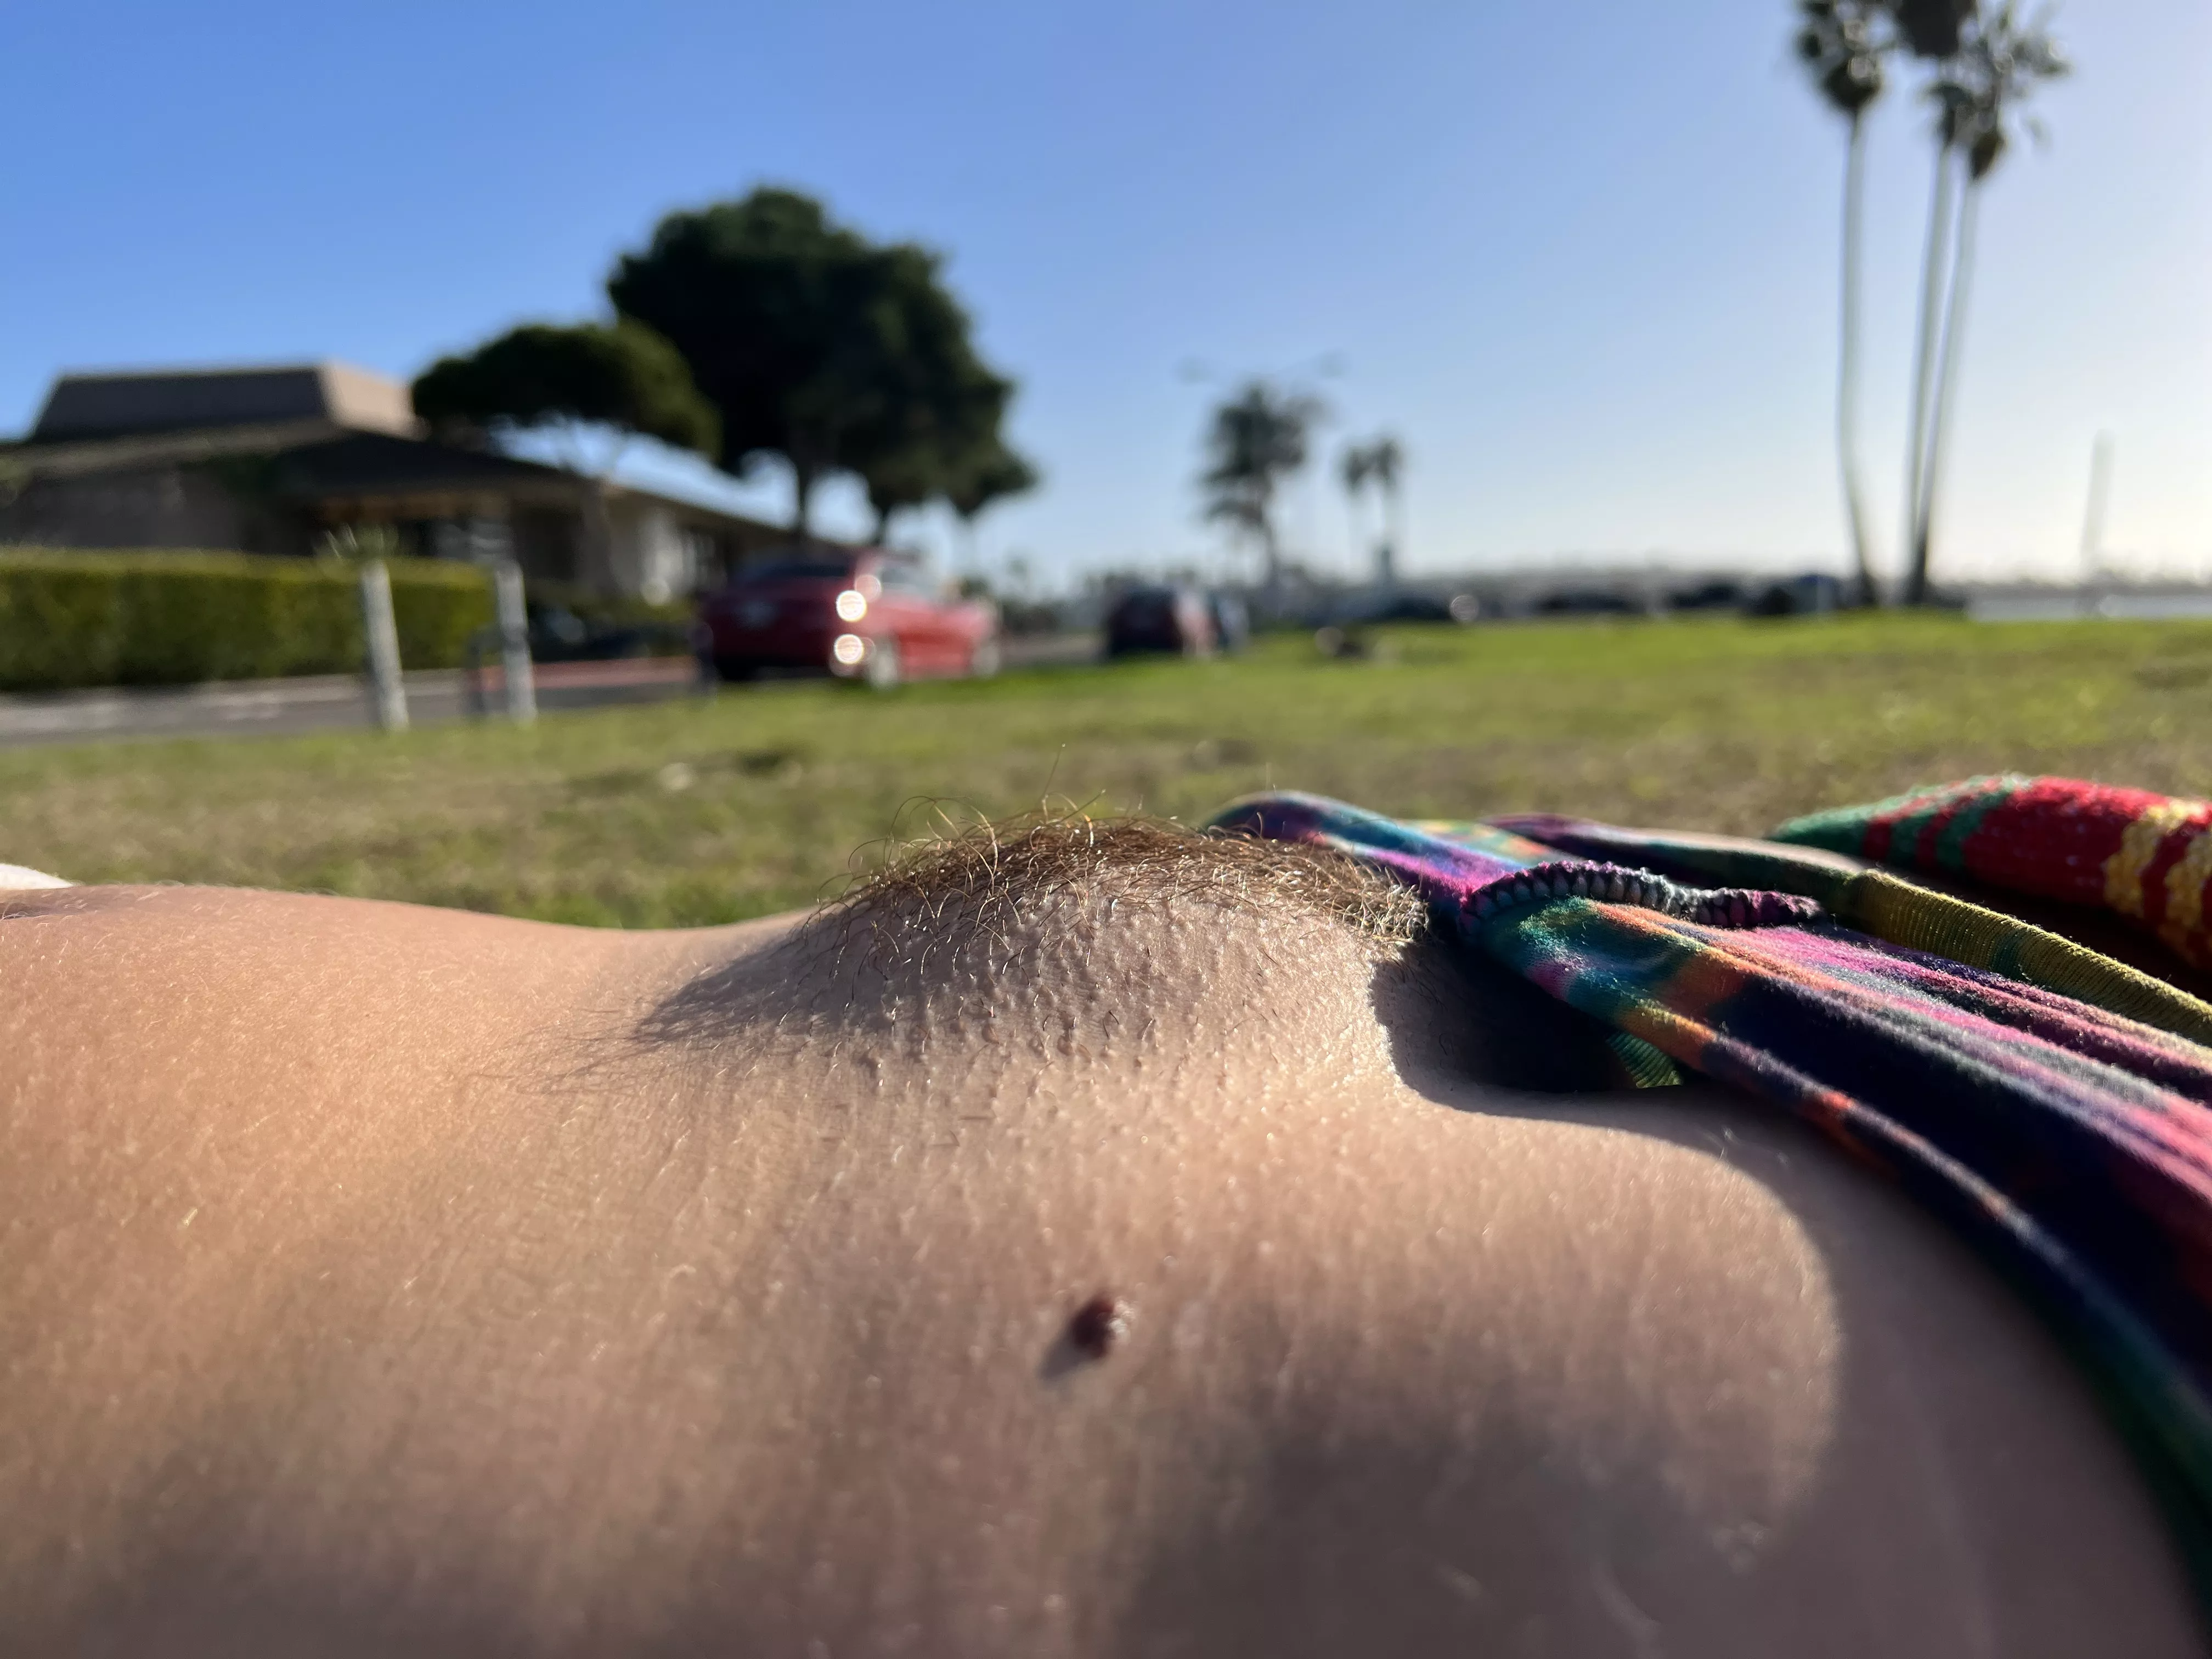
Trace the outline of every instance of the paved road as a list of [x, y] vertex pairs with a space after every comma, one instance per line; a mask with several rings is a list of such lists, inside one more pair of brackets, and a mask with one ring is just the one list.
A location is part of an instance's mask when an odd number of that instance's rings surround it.
[[[186, 688], [97, 690], [0, 696], [0, 747], [122, 738], [287, 734], [370, 726], [374, 720], [363, 680], [350, 675], [214, 684]], [[538, 665], [537, 671], [538, 701], [542, 710], [574, 709], [684, 696], [696, 690], [696, 670], [689, 658]], [[465, 675], [458, 670], [406, 674], [410, 720], [419, 725], [460, 720], [473, 713]], [[1098, 643], [1092, 635], [1008, 638], [1005, 655], [1009, 668], [1060, 665], [1095, 659]], [[502, 682], [496, 668], [486, 676], [485, 694], [496, 708]]]
[[[374, 720], [363, 680], [352, 676], [332, 676], [214, 684], [186, 688], [114, 689], [0, 696], [0, 746], [130, 738], [283, 734], [370, 726]], [[538, 703], [546, 711], [684, 696], [696, 689], [696, 670], [689, 658], [541, 665], [537, 671]], [[419, 725], [455, 720], [472, 713], [465, 674], [457, 670], [405, 674], [410, 720]], [[495, 706], [501, 681], [495, 670], [486, 688]]]

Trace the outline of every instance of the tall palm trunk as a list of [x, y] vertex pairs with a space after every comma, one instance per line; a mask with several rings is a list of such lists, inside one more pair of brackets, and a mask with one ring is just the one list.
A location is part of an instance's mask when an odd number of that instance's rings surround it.
[[1914, 552], [1907, 574], [1905, 599], [1909, 605], [1924, 604], [1928, 592], [1928, 574], [1917, 538], [1919, 507], [1922, 499], [1940, 317], [1943, 304], [1954, 187], [1954, 147], [1946, 140], [1938, 143], [1916, 344], [1916, 364], [1904, 505], [1903, 543]]
[[1857, 399], [1863, 182], [1864, 122], [1862, 110], [1850, 112], [1842, 208], [1838, 382], [1837, 404], [1837, 436], [1841, 484], [1855, 563], [1857, 605], [1869, 606], [1877, 602], [1857, 445]]
[[1261, 539], [1264, 562], [1263, 609], [1271, 617], [1278, 616], [1281, 610], [1282, 587], [1282, 563], [1280, 548], [1273, 517], [1271, 500], [1264, 495], [1258, 503], [1256, 526]]
[[1980, 187], [1970, 179], [1962, 195], [1943, 331], [1943, 340], [1919, 500], [1916, 502], [1913, 566], [1922, 589], [1925, 592], [1931, 558], [1934, 519], [1963, 342], [1966, 299], [1972, 273]]
[[1383, 539], [1377, 551], [1378, 580], [1386, 587], [1395, 586], [1397, 577], [1397, 560], [1401, 541], [1401, 507], [1398, 483], [1394, 477], [1385, 482], [1382, 489], [1383, 516]]

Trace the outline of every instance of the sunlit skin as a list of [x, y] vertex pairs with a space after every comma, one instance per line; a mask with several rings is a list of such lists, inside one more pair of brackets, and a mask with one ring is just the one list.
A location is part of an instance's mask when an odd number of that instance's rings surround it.
[[623, 934], [356, 901], [203, 889], [82, 889], [15, 895], [0, 928], [0, 1648], [12, 1654], [2070, 1655], [2197, 1652], [2196, 1617], [2147, 1490], [2054, 1344], [1971, 1255], [1822, 1142], [1718, 1090], [1529, 1094], [1494, 1081], [1559, 1030], [1439, 945], [1395, 951], [1312, 912], [1071, 898], [920, 961], [889, 962], [781, 919], [707, 932]]

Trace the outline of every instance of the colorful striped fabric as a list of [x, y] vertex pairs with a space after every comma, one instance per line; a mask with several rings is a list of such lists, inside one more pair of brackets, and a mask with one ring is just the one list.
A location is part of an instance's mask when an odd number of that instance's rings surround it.
[[2208, 931], [2207, 901], [2212, 897], [2212, 804], [2069, 779], [2006, 775], [1923, 789], [1870, 805], [1818, 813], [1791, 821], [1775, 832], [1776, 840], [1828, 849], [1893, 866], [1970, 877], [1996, 887], [2107, 908], [2143, 923], [2192, 965], [2212, 966], [2212, 931]]
[[[1881, 939], [2042, 987], [2201, 1043], [2212, 1044], [2212, 1007], [2168, 982], [1996, 909], [1893, 877], [1835, 850], [1715, 836], [1634, 830], [1547, 814], [1498, 817], [1492, 824], [1578, 857], [1626, 861], [1683, 880], [1770, 887], [1812, 897], [1835, 920]], [[1436, 826], [1449, 836], [1457, 826]]]
[[[1481, 825], [1408, 824], [1316, 797], [1273, 793], [1235, 804], [1215, 821], [1228, 830], [1334, 847], [1390, 872], [1424, 895], [1440, 926], [1613, 1030], [1630, 1071], [1644, 1081], [1667, 1081], [1669, 1064], [1728, 1083], [1807, 1120], [1948, 1218], [2030, 1296], [2100, 1387], [2168, 1507], [2202, 1590], [2212, 1602], [2212, 1006], [1994, 911], [1931, 893], [1838, 855], [1850, 832], [1887, 808], [1797, 822], [1799, 840], [1829, 850], [1650, 835], [1564, 819], [1516, 818]], [[1999, 814], [2014, 801], [2057, 799], [2012, 779], [1922, 793], [1918, 811], [1893, 813], [1886, 848], [1911, 843], [2014, 873], [2072, 868], [2073, 893], [2087, 890], [2078, 861], [2097, 858], [2096, 880], [2127, 847], [2127, 828], [2071, 822], [2057, 861], [2028, 859]], [[2163, 849], [2142, 860], [2138, 882], [2161, 867]], [[1717, 878], [1759, 886], [1686, 885]]]

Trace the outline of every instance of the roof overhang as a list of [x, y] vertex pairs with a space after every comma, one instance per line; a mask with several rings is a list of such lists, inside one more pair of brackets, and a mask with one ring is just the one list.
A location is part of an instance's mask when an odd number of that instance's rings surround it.
[[272, 453], [347, 435], [344, 429], [323, 418], [283, 422], [47, 443], [23, 443], [7, 450], [5, 465], [27, 477], [64, 477], [164, 465], [185, 465], [232, 457]]

